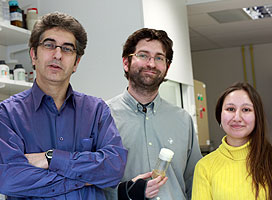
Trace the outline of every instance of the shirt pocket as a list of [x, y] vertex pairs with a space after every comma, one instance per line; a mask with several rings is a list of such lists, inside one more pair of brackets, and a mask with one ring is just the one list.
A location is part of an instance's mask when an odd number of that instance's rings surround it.
[[93, 149], [93, 138], [83, 138], [81, 141], [82, 151], [92, 151]]

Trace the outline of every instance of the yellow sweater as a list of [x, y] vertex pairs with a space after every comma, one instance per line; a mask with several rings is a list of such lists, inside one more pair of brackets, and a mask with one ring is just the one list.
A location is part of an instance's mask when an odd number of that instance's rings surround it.
[[[251, 175], [249, 177], [246, 167], [246, 157], [249, 151], [249, 142], [242, 146], [238, 147], [233, 147], [228, 145], [225, 141], [225, 137], [224, 137], [221, 144], [218, 149], [201, 159], [196, 165], [194, 174], [192, 196], [192, 200], [255, 200], [255, 192], [253, 192]], [[259, 200], [265, 200], [265, 193], [263, 187], [259, 194]]]

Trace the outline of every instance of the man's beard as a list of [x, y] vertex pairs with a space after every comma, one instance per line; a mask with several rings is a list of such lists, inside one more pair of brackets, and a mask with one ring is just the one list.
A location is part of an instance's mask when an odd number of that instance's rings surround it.
[[[162, 82], [163, 82], [167, 72], [167, 70], [163, 75], [162, 72], [156, 69], [151, 69], [150, 67], [144, 68], [142, 67], [136, 71], [132, 71], [131, 68], [131, 66], [129, 66], [128, 77], [132, 84], [131, 86], [136, 89], [140, 91], [145, 91], [152, 92], [158, 90], [159, 87]], [[144, 71], [145, 71], [147, 70], [154, 73], [154, 75], [144, 74], [143, 70]]]

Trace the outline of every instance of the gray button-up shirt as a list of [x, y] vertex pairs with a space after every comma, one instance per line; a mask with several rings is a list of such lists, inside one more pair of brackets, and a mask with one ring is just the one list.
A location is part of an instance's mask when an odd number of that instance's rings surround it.
[[[199, 146], [194, 129], [192, 119], [186, 111], [178, 107], [172, 105], [163, 99], [158, 95], [147, 107], [147, 111], [143, 113], [143, 107], [125, 89], [124, 93], [112, 99], [107, 102], [111, 110], [112, 115], [122, 138], [123, 144], [128, 150], [128, 154], [127, 163], [122, 181], [130, 180], [140, 174], [152, 171], [156, 164], [160, 150], [163, 147], [171, 149], [175, 154], [169, 167], [166, 173], [168, 180], [160, 189], [158, 196], [152, 199], [157, 200], [177, 200], [190, 199], [191, 195], [192, 183], [195, 164], [202, 157], [200, 151]], [[113, 189], [107, 189], [106, 193], [107, 199], [112, 200], [117, 199], [117, 191]]]

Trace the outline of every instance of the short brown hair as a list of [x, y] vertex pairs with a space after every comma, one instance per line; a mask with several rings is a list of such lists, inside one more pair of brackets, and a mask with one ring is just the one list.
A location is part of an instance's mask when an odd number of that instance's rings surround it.
[[83, 55], [87, 44], [87, 34], [85, 30], [81, 24], [73, 17], [64, 13], [57, 12], [53, 12], [45, 15], [39, 20], [35, 23], [34, 27], [29, 40], [29, 49], [33, 48], [36, 56], [37, 52], [37, 49], [41, 40], [43, 33], [47, 30], [54, 28], [58, 28], [72, 33], [76, 39], [76, 48], [77, 58], [76, 60]]
[[[166, 53], [167, 63], [167, 67], [171, 64], [173, 56], [173, 51], [172, 46], [173, 48], [173, 43], [171, 39], [170, 39], [165, 31], [161, 30], [151, 29], [147, 28], [143, 28], [134, 32], [133, 34], [129, 36], [124, 46], [123, 45], [123, 50], [122, 57], [124, 58], [128, 57], [129, 64], [131, 61], [131, 57], [130, 59], [129, 55], [135, 52], [138, 42], [143, 39], [148, 39], [149, 41], [153, 40], [157, 40], [161, 42], [163, 46], [163, 49]], [[126, 71], [124, 76], [128, 78], [128, 75]]]

